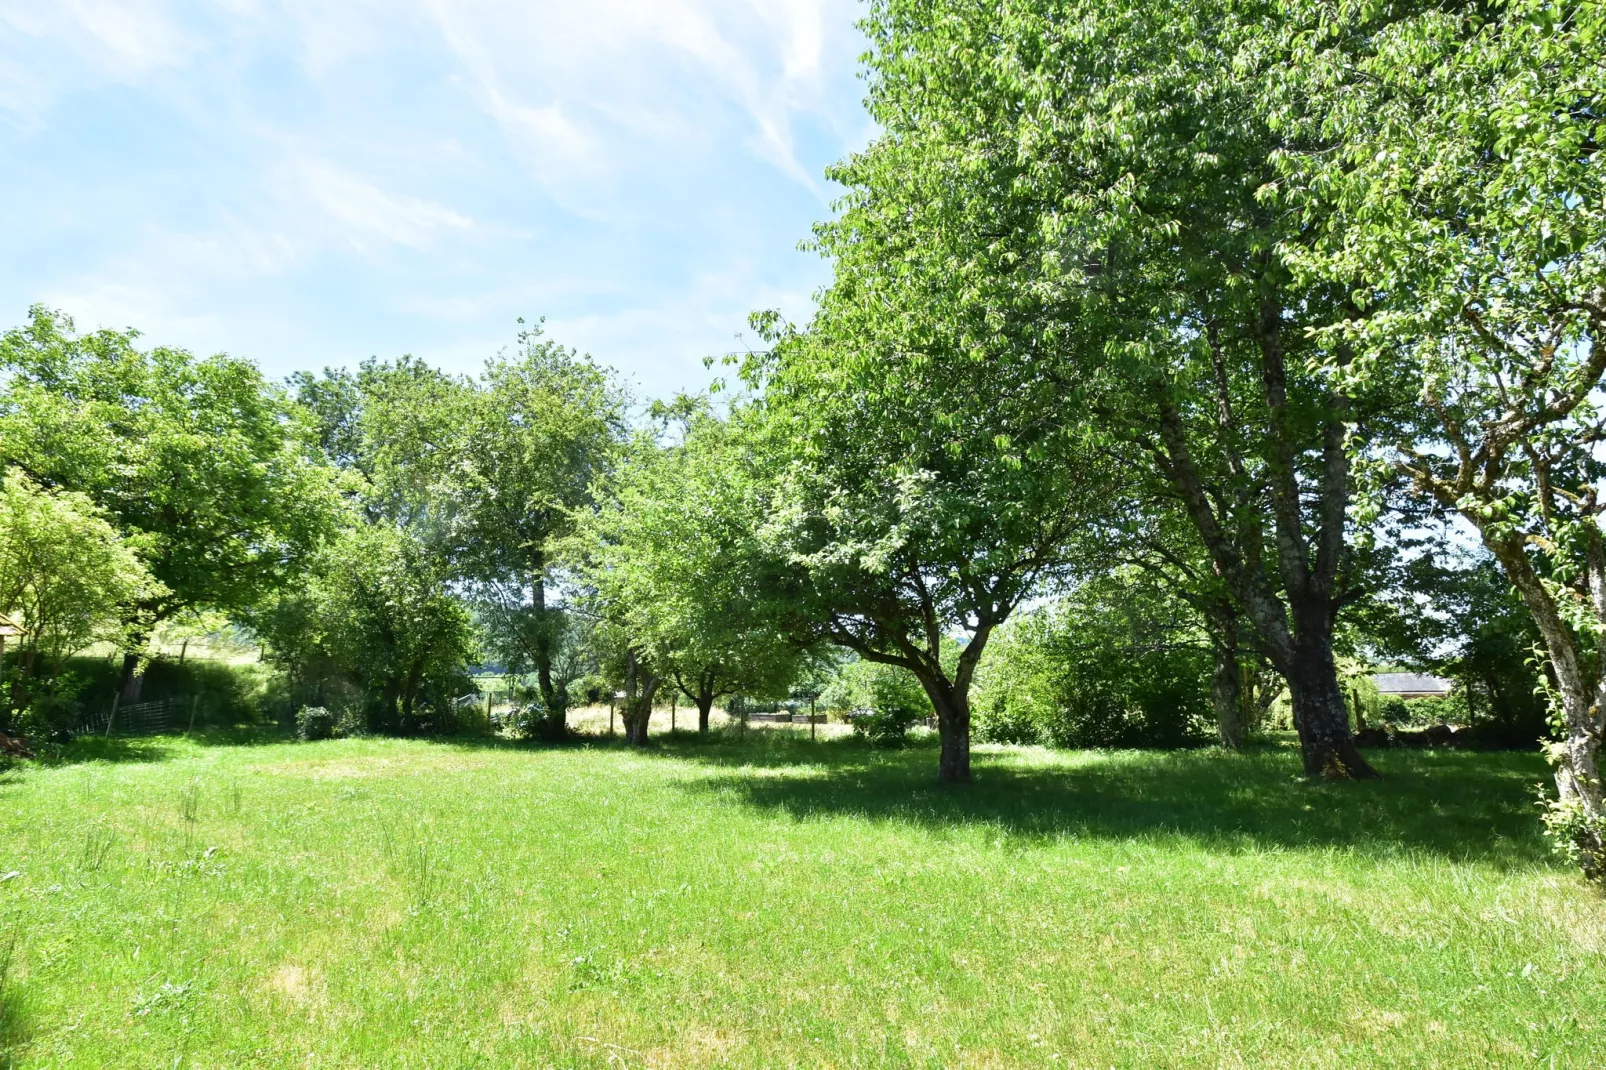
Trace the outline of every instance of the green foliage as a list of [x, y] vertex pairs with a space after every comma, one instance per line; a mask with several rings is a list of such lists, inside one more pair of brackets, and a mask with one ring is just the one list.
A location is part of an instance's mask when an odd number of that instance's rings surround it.
[[474, 688], [465, 671], [477, 651], [469, 609], [449, 589], [450, 573], [442, 561], [408, 533], [383, 524], [353, 526], [319, 555], [306, 588], [283, 597], [263, 621], [263, 634], [275, 659], [316, 695], [335, 681], [348, 680], [356, 689], [365, 731], [383, 733], [448, 732], [459, 727], [451, 702]]
[[0, 464], [22, 468], [43, 484], [88, 495], [132, 542], [158, 582], [141, 598], [141, 608], [158, 621], [191, 606], [233, 611], [247, 609], [288, 581], [334, 523], [334, 484], [308, 429], [280, 390], [266, 382], [254, 363], [221, 355], [200, 359], [177, 349], [139, 350], [136, 332], [77, 333], [70, 319], [36, 306], [27, 325], [0, 336]]
[[43, 488], [15, 469], [5, 471], [0, 488], [0, 610], [16, 618], [26, 633], [28, 648], [56, 662], [95, 642], [122, 639], [126, 625], [140, 603], [163, 594], [135, 551], [84, 494]]
[[20, 645], [13, 639], [9, 660], [1, 666], [0, 729], [5, 728], [12, 709], [19, 710], [24, 731], [52, 736], [71, 728], [73, 698], [78, 685], [67, 679], [54, 679], [67, 657], [97, 641], [124, 641], [131, 627], [140, 627], [139, 606], [163, 594], [136, 552], [84, 494], [43, 488], [16, 470], [6, 470], [0, 480], [0, 610], [15, 620], [26, 632]]
[[921, 683], [911, 672], [899, 667], [852, 658], [838, 666], [823, 689], [819, 700], [824, 709], [850, 721], [855, 734], [878, 746], [902, 746], [910, 727], [934, 715], [933, 706]]
[[571, 547], [587, 592], [588, 608], [616, 632], [613, 678], [621, 681], [623, 646], [634, 647], [646, 664], [699, 706], [738, 693], [750, 696], [784, 695], [806, 663], [805, 642], [788, 629], [787, 569], [768, 554], [759, 537], [767, 504], [765, 482], [745, 441], [700, 400], [682, 399], [679, 439], [666, 443], [646, 434], [634, 440], [609, 480], [600, 487], [597, 509], [583, 519]]
[[[1593, 1027], [1606, 994], [1597, 941], [1606, 915], [1600, 896], [1547, 857], [1528, 786], [1544, 773], [1537, 754], [1380, 753], [1385, 779], [1366, 788], [1305, 782], [1286, 748], [1156, 753], [979, 751], [975, 785], [960, 792], [931, 783], [929, 747], [889, 751], [752, 732], [747, 743], [668, 741], [650, 762], [613, 748], [511, 748], [382, 739], [228, 746], [162, 741], [83, 741], [66, 747], [63, 764], [8, 774], [0, 814], [2, 933], [16, 934], [4, 1054], [20, 1066], [167, 1067], [178, 1054], [202, 1066], [302, 1064], [310, 1050], [339, 1065], [456, 1067], [471, 1050], [486, 1066], [596, 1068], [651, 1061], [655, 1066], [1034, 1066], [1481, 1067], [1528, 1061], [1589, 1068], [1606, 1063], [1606, 1036]], [[502, 1019], [533, 976], [543, 978], [540, 998], [519, 998], [517, 1028]], [[132, 954], [129, 933], [161, 932]], [[559, 914], [532, 916], [535, 892]]]
[[295, 727], [298, 738], [304, 741], [314, 741], [330, 739], [336, 735], [338, 717], [323, 707], [303, 706], [297, 712], [295, 718]]
[[1540, 789], [1539, 800], [1545, 835], [1554, 853], [1570, 867], [1583, 873], [1586, 879], [1597, 882], [1606, 881], [1606, 869], [1601, 868], [1602, 848], [1606, 841], [1606, 819], [1586, 805], [1581, 798], [1556, 799], [1550, 792]]
[[977, 734], [989, 741], [1063, 746], [1178, 747], [1203, 743], [1212, 728], [1209, 691], [1210, 653], [1201, 636], [1166, 612], [1166, 606], [1135, 598], [1132, 586], [1116, 578], [1089, 582], [1067, 598], [1020, 617], [998, 636], [979, 673], [976, 704]]
[[354, 381], [338, 372], [300, 380], [302, 402], [317, 415], [322, 432], [366, 477], [369, 511], [406, 526], [449, 565], [452, 575], [477, 596], [492, 648], [512, 672], [534, 674], [557, 733], [569, 700], [566, 683], [586, 671], [584, 651], [567, 648], [566, 641], [581, 638], [561, 608], [547, 605], [558, 545], [572, 530], [575, 516], [591, 502], [592, 484], [610, 469], [622, 432], [625, 395], [592, 360], [545, 338], [539, 326], [520, 332], [516, 354], [491, 359], [478, 379], [449, 376], [409, 357], [393, 363], [366, 362]]
[[32, 740], [60, 743], [70, 740], [77, 729], [82, 707], [79, 699], [84, 687], [84, 680], [71, 672], [56, 672], [39, 679], [26, 689], [26, 703], [11, 714], [8, 731]]

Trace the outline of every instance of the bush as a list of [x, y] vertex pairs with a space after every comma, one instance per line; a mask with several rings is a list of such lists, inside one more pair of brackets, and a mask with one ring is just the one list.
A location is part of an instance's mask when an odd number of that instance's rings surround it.
[[525, 738], [536, 738], [540, 736], [547, 719], [547, 711], [539, 697], [532, 695], [524, 702], [515, 707], [509, 717], [510, 725], [517, 734]]
[[1212, 664], [1209, 650], [1185, 606], [1170, 604], [1163, 592], [1136, 591], [1118, 574], [1092, 582], [1067, 599], [1016, 619], [996, 634], [981, 665], [973, 700], [976, 734], [981, 741], [1073, 747], [1180, 747], [1198, 744], [1208, 737], [1214, 720], [1208, 688]]
[[12, 733], [39, 743], [65, 743], [70, 741], [82, 718], [83, 706], [77, 699], [83, 688], [83, 682], [76, 673], [63, 673], [36, 684], [28, 707], [12, 715], [10, 727]]
[[853, 722], [855, 734], [877, 746], [896, 747], [905, 744], [908, 729], [931, 714], [932, 708], [923, 689], [913, 675], [904, 670], [893, 667], [860, 663], [867, 666], [865, 688], [868, 692], [870, 713], [857, 716]]
[[338, 720], [335, 714], [321, 706], [304, 706], [297, 712], [295, 720], [297, 737], [305, 741], [313, 741], [330, 739], [336, 736]]

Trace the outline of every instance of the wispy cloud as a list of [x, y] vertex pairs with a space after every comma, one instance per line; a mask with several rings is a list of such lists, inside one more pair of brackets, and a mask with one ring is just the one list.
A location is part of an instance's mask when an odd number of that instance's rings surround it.
[[514, 316], [550, 314], [553, 327], [661, 391], [703, 381], [699, 356], [733, 349], [751, 308], [779, 304], [800, 315], [825, 269], [794, 246], [826, 208], [821, 169], [867, 136], [855, 70], [858, 0], [288, 0], [0, 0], [0, 150], [18, 164], [0, 172], [0, 197], [34, 209], [0, 224], [0, 240], [17, 254], [0, 266], [0, 305], [16, 318], [31, 300], [58, 301], [86, 321], [173, 331], [164, 341], [253, 353], [275, 370], [402, 350], [455, 363], [510, 336]]

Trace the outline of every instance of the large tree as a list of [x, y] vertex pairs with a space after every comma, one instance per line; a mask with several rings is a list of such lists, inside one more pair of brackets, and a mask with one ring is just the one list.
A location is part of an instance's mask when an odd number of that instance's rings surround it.
[[[1606, 438], [1606, 412], [1600, 404], [1606, 357], [1606, 11], [1596, 3], [1522, 0], [1471, 7], [1395, 6], [1311, 0], [1287, 5], [1282, 22], [1257, 37], [1259, 68], [1281, 72], [1261, 86], [1290, 151], [1281, 158], [1277, 198], [1319, 228], [1319, 239], [1297, 249], [1291, 263], [1309, 279], [1345, 288], [1366, 312], [1327, 326], [1328, 353], [1352, 352], [1346, 371], [1361, 390], [1382, 381], [1411, 400], [1420, 419], [1376, 440], [1368, 456], [1471, 524], [1527, 607], [1543, 641], [1562, 739], [1552, 749], [1558, 798], [1550, 823], [1566, 849], [1592, 877], [1606, 878], [1606, 808], [1597, 753], [1606, 723], [1606, 545], [1600, 445]], [[1334, 144], [1334, 151], [1308, 151], [1319, 140]]]
[[[625, 397], [604, 371], [587, 358], [544, 337], [538, 327], [521, 332], [516, 352], [489, 361], [479, 379], [453, 378], [415, 361], [366, 365], [359, 377], [362, 394], [360, 462], [375, 489], [376, 501], [391, 515], [414, 526], [452, 562], [458, 576], [478, 588], [492, 611], [487, 617], [510, 630], [503, 645], [527, 651], [545, 709], [544, 735], [562, 737], [569, 696], [553, 666], [567, 628], [562, 609], [551, 604], [556, 544], [572, 530], [574, 515], [589, 502], [593, 482], [607, 469], [622, 433]], [[308, 403], [339, 401], [326, 389]], [[338, 419], [325, 436], [338, 439]]]
[[[0, 463], [19, 469], [44, 486], [82, 492], [103, 508], [137, 547], [158, 582], [129, 619], [152, 625], [192, 608], [242, 612], [288, 581], [334, 527], [333, 482], [306, 426], [281, 390], [264, 380], [254, 363], [222, 355], [202, 359], [171, 348], [139, 349], [137, 331], [78, 333], [68, 317], [35, 307], [27, 325], [0, 336]], [[124, 669], [124, 693], [136, 698], [146, 634], [141, 628], [131, 639]]]
[[758, 538], [766, 507], [765, 484], [742, 437], [704, 404], [682, 401], [676, 436], [663, 443], [654, 435], [639, 436], [603, 489], [597, 510], [586, 519], [575, 542], [593, 601], [630, 636], [640, 655], [697, 707], [699, 731], [706, 734], [714, 701], [735, 694], [768, 693], [785, 688], [805, 663], [805, 650], [786, 629], [787, 570], [765, 555]]
[[1186, 515], [1214, 576], [1290, 688], [1307, 772], [1348, 776], [1374, 775], [1353, 744], [1332, 645], [1338, 615], [1356, 595], [1348, 538], [1353, 481], [1347, 444], [1385, 395], [1358, 394], [1319, 329], [1352, 313], [1345, 290], [1322, 280], [1298, 282], [1287, 265], [1287, 247], [1309, 240], [1302, 217], [1265, 199], [1287, 145], [1254, 96], [1266, 66], [1246, 63], [1239, 46], [1274, 14], [1269, 7], [1197, 0], [1056, 0], [980, 4], [951, 0], [878, 0], [866, 24], [872, 44], [870, 106], [886, 133], [837, 172], [852, 191], [842, 223], [825, 238], [867, 249], [883, 266], [886, 308], [917, 334], [948, 329], [922, 320], [959, 317], [1017, 342], [991, 354], [998, 395], [1046, 383], [1044, 410], [1067, 420], [1089, 420], [1123, 448], [1135, 444]]
[[354, 522], [317, 555], [306, 584], [283, 592], [257, 623], [273, 657], [295, 677], [316, 687], [313, 702], [328, 702], [325, 684], [340, 681], [354, 686], [366, 730], [391, 734], [440, 728], [446, 703], [466, 689], [465, 668], [477, 652], [471, 613], [451, 589], [452, 575], [441, 556], [406, 529], [388, 522], [366, 523]]
[[[943, 287], [917, 297], [891, 290], [880, 251], [858, 242], [851, 217], [843, 227], [822, 229], [824, 248], [835, 258], [836, 280], [806, 331], [765, 323], [775, 346], [748, 366], [749, 379], [762, 388], [765, 464], [776, 484], [765, 543], [798, 576], [794, 617], [800, 634], [848, 647], [864, 659], [907, 669], [921, 682], [936, 712], [940, 740], [939, 779], [959, 783], [970, 781], [970, 685], [989, 638], [1023, 600], [1063, 569], [1092, 509], [1090, 490], [1100, 471], [1077, 430], [1049, 417], [1058, 402], [1020, 353], [1021, 338], [1006, 330], [991, 329]], [[957, 659], [943, 656], [955, 637], [963, 640]]]

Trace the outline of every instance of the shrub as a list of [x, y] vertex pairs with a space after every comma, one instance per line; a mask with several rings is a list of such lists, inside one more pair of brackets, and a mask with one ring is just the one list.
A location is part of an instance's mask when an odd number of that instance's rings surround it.
[[303, 706], [296, 714], [296, 730], [298, 738], [307, 741], [313, 741], [331, 739], [336, 735], [338, 720], [335, 714], [322, 706]]
[[1047, 744], [1062, 747], [1179, 747], [1197, 744], [1208, 737], [1213, 720], [1208, 688], [1211, 669], [1210, 651], [1185, 606], [1170, 605], [1162, 593], [1133, 591], [1126, 579], [1119, 575], [1092, 581], [1069, 598], [1017, 618], [996, 634], [982, 663], [973, 698], [976, 734], [981, 741]]
[[855, 734], [877, 746], [900, 747], [906, 741], [908, 729], [931, 714], [931, 705], [918, 681], [907, 671], [893, 667], [860, 663], [867, 666], [865, 685], [868, 693], [870, 713], [858, 716], [853, 722]]
[[893, 748], [903, 746], [907, 741], [907, 730], [921, 718], [911, 716], [905, 711], [889, 710], [863, 713], [853, 719], [852, 724], [855, 735], [874, 746]]
[[65, 743], [70, 741], [81, 720], [83, 706], [77, 699], [83, 687], [80, 677], [73, 673], [62, 673], [44, 681], [34, 689], [28, 707], [12, 715], [10, 728], [13, 733], [39, 743]]

